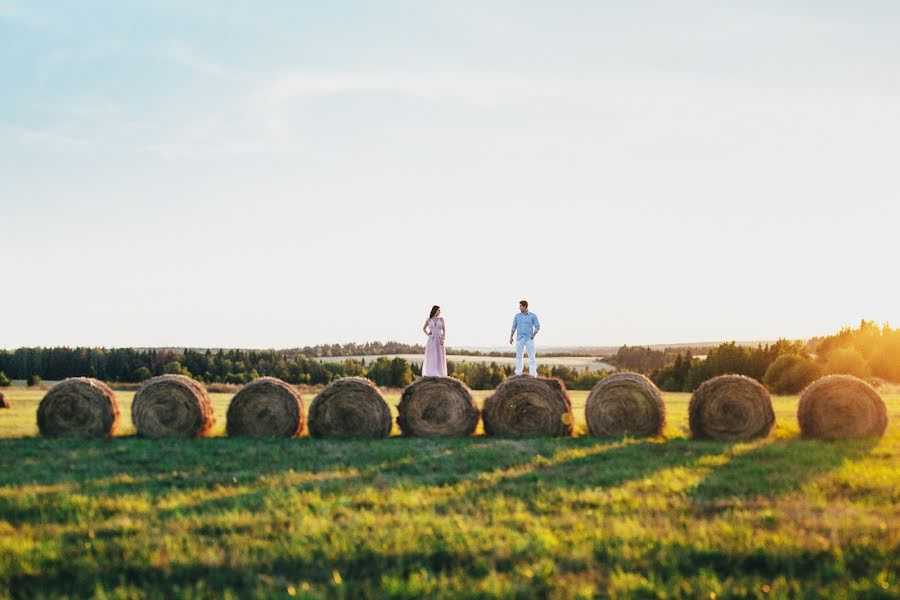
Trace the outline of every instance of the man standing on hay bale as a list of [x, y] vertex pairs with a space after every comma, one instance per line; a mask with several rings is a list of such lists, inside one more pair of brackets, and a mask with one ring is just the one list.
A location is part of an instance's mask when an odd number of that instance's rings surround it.
[[528, 311], [528, 303], [525, 299], [519, 302], [519, 312], [514, 317], [509, 343], [513, 345], [513, 339], [515, 334], [516, 358], [515, 374], [520, 376], [523, 372], [523, 350], [527, 348], [529, 360], [529, 374], [537, 377], [537, 370], [534, 339], [540, 329], [540, 324], [537, 315]]

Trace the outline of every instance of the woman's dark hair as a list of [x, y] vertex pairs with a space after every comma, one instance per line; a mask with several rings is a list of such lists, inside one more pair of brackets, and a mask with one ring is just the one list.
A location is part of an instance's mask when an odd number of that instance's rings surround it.
[[434, 305], [431, 310], [429, 318], [434, 318], [435, 315], [440, 308], [438, 305]]

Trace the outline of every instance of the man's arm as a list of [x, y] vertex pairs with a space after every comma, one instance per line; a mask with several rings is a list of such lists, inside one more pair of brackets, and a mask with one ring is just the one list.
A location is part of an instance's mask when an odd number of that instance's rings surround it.
[[517, 319], [515, 315], [512, 323], [512, 327], [510, 335], [509, 343], [512, 344], [513, 342], [513, 337], [515, 333], [517, 324]]
[[538, 318], [536, 314], [532, 313], [533, 321], [533, 332], [531, 337], [532, 341], [536, 336], [538, 333], [540, 329], [540, 323]]

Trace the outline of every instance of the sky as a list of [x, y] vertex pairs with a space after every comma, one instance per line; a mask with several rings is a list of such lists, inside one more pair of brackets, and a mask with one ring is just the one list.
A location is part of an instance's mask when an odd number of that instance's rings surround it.
[[605, 345], [800, 338], [828, 334], [864, 319], [900, 325], [900, 35], [900, 2], [885, 1], [596, 1], [320, 2], [178, 1], [0, 2], [0, 347], [69, 345], [276, 348], [368, 340], [426, 341], [420, 329], [433, 303], [443, 307], [449, 346], [504, 346], [519, 299], [526, 299], [543, 324], [538, 346]]

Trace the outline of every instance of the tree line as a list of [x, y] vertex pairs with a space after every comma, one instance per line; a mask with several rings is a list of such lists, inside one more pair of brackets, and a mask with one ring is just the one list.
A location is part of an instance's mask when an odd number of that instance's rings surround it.
[[772, 392], [782, 394], [797, 394], [808, 384], [826, 374], [850, 374], [865, 379], [876, 379], [900, 384], [900, 329], [895, 329], [886, 324], [879, 327], [875, 322], [862, 320], [858, 328], [846, 327], [835, 335], [813, 338], [807, 342], [782, 339], [771, 345], [753, 347], [739, 346], [732, 342], [710, 349], [703, 360], [693, 356], [690, 352], [678, 353], [672, 362], [648, 373], [653, 381], [664, 391], [692, 392], [703, 382], [718, 375], [729, 373], [743, 374], [764, 383]]
[[[366, 376], [380, 386], [405, 387], [421, 374], [421, 367], [401, 357], [366, 358], [366, 352], [425, 353], [421, 346], [374, 342], [367, 344], [330, 345], [287, 350], [229, 350], [101, 348], [20, 348], [13, 351], [0, 350], [0, 386], [9, 385], [10, 379], [23, 379], [33, 383], [82, 375], [111, 382], [138, 383], [158, 375], [170, 373], [187, 375], [206, 383], [243, 384], [263, 376], [273, 376], [293, 384], [321, 385], [342, 377]], [[825, 373], [843, 373], [900, 383], [900, 330], [863, 320], [858, 328], [845, 328], [836, 334], [805, 341], [779, 340], [772, 344], [749, 347], [730, 342], [710, 348], [662, 349], [623, 346], [609, 361], [619, 368], [647, 374], [663, 391], [692, 391], [709, 378], [726, 373], [743, 374], [763, 382], [775, 393], [795, 393]], [[511, 364], [464, 361], [448, 364], [448, 374], [477, 390], [492, 389], [514, 373]], [[539, 364], [539, 375], [558, 377], [572, 390], [589, 390], [608, 373], [564, 366]], [[320, 361], [315, 352], [361, 356], [338, 362]], [[694, 355], [697, 350], [706, 350], [705, 359]]]
[[[78, 376], [92, 377], [110, 382], [137, 383], [162, 374], [182, 374], [206, 383], [243, 384], [263, 376], [277, 377], [289, 383], [314, 385], [327, 384], [340, 377], [359, 376], [369, 378], [378, 385], [388, 387], [405, 387], [421, 374], [421, 367], [401, 357], [360, 358], [329, 362], [296, 351], [201, 350], [186, 348], [180, 351], [172, 349], [94, 348], [61, 348], [20, 348], [13, 351], [0, 350], [0, 386], [9, 384], [10, 379], [21, 379], [33, 384], [43, 379], [52, 381]], [[448, 364], [448, 375], [457, 378], [473, 389], [492, 389], [513, 374], [513, 367], [505, 364], [463, 361]], [[563, 366], [540, 365], [538, 374], [561, 378], [570, 389], [590, 389], [600, 379], [600, 373]], [[387, 345], [379, 345], [379, 349], [387, 349]]]
[[620, 369], [647, 374], [671, 364], [675, 361], [677, 356], [682, 354], [699, 355], [705, 355], [713, 346], [675, 347], [669, 347], [658, 349], [647, 347], [622, 345], [613, 356], [604, 357], [604, 361]]
[[68, 377], [87, 376], [111, 382], [138, 383], [162, 374], [183, 374], [208, 383], [243, 384], [263, 376], [274, 376], [293, 384], [327, 384], [337, 378], [351, 376], [370, 377], [381, 385], [407, 385], [420, 371], [404, 359], [383, 357], [377, 360], [346, 360], [342, 362], [325, 362], [313, 357], [287, 351], [203, 350], [185, 349], [180, 352], [170, 349], [146, 349], [64, 348], [20, 348], [12, 352], [0, 350], [0, 373], [5, 373], [6, 378], [31, 380], [35, 377], [48, 380], [60, 380]]

